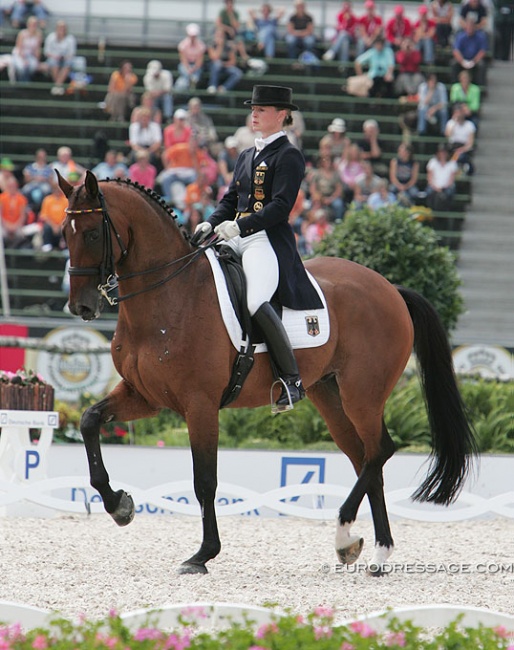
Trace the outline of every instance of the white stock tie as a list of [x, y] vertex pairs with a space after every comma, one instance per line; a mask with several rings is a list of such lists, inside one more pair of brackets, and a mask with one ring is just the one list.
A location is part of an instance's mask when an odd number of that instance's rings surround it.
[[266, 145], [265, 141], [261, 138], [256, 138], [255, 141], [255, 147], [258, 154]]

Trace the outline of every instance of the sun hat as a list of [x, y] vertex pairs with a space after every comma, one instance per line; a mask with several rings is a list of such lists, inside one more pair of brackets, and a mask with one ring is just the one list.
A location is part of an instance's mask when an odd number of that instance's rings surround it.
[[186, 110], [182, 109], [183, 108], [178, 108], [174, 113], [174, 117], [178, 119], [186, 119], [188, 115]]
[[344, 119], [340, 118], [334, 118], [332, 122], [326, 129], [330, 132], [335, 132], [342, 133], [346, 131], [346, 124]]
[[195, 23], [191, 23], [187, 25], [186, 30], [186, 34], [191, 37], [192, 36], [197, 36], [200, 34], [200, 30], [199, 26]]

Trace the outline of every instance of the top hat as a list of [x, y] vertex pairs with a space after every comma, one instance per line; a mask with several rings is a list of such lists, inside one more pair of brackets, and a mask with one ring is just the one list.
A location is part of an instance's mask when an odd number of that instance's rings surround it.
[[246, 100], [244, 105], [272, 106], [278, 108], [283, 108], [293, 110], [299, 110], [297, 106], [292, 103], [292, 89], [287, 87], [267, 85], [258, 85], [254, 86], [251, 100]]

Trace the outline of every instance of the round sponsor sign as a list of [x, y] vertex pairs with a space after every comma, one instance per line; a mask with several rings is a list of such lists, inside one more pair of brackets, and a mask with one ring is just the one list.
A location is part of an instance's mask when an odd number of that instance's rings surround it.
[[87, 328], [64, 327], [50, 331], [44, 339], [46, 344], [65, 348], [75, 348], [81, 351], [74, 353], [58, 353], [40, 352], [37, 357], [37, 372], [53, 385], [56, 398], [66, 401], [77, 401], [83, 392], [88, 392], [94, 395], [102, 395], [106, 389], [115, 371], [110, 354], [106, 353], [92, 353], [87, 350], [105, 346], [108, 342], [104, 336], [95, 330]]
[[512, 356], [507, 349], [499, 346], [483, 345], [464, 345], [453, 350], [453, 359], [456, 372], [470, 374], [478, 374], [484, 377], [495, 377], [503, 379], [514, 377], [513, 360]]

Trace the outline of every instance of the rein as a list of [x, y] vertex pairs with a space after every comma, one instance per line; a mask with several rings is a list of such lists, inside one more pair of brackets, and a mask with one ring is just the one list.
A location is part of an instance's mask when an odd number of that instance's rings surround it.
[[[186, 255], [166, 263], [160, 266], [119, 276], [115, 272], [111, 230], [113, 231], [121, 251], [120, 264], [124, 262], [128, 255], [128, 251], [114, 225], [107, 210], [103, 194], [99, 192], [100, 207], [80, 210], [65, 209], [66, 215], [73, 215], [97, 213], [102, 213], [104, 242], [102, 259], [102, 263], [97, 267], [69, 267], [69, 276], [79, 276], [100, 275], [100, 282], [97, 289], [110, 306], [115, 306], [124, 301], [162, 286], [176, 277], [192, 264], [205, 251], [218, 243], [218, 236], [214, 237], [210, 242]], [[185, 260], [189, 260], [184, 265], [163, 279], [132, 293], [119, 297], [111, 297], [109, 293], [117, 288], [119, 282], [161, 271]]]

